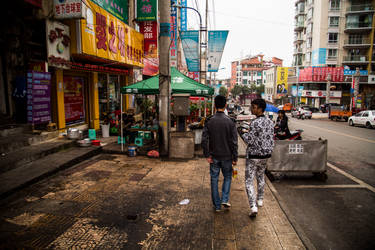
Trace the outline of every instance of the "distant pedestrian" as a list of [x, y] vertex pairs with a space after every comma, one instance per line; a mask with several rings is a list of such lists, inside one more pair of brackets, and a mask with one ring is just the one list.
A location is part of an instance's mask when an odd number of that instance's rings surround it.
[[[221, 206], [222, 205], [226, 208], [230, 208], [231, 204], [229, 202], [230, 189], [232, 176], [232, 166], [237, 164], [238, 154], [238, 137], [235, 122], [231, 120], [232, 119], [223, 113], [226, 107], [226, 97], [218, 95], [215, 99], [216, 114], [208, 118], [207, 117], [203, 131], [202, 140], [202, 144], [204, 155], [210, 165], [211, 187], [211, 196], [215, 211], [218, 212], [222, 211]], [[218, 189], [218, 182], [220, 173], [220, 169], [224, 177], [224, 181], [222, 187], [222, 195], [221, 198]]]
[[291, 136], [290, 131], [288, 127], [288, 118], [286, 115], [284, 110], [279, 110], [278, 112], [278, 116], [275, 127], [276, 137], [281, 140], [283, 140], [287, 139]]
[[[249, 132], [244, 134], [243, 138], [247, 145], [247, 152], [245, 174], [245, 185], [250, 207], [250, 217], [256, 217], [259, 207], [263, 206], [264, 190], [265, 180], [264, 176], [268, 158], [270, 158], [274, 147], [274, 125], [272, 121], [264, 116], [264, 111], [266, 107], [266, 102], [262, 99], [257, 99], [251, 102], [251, 111], [253, 115], [256, 115], [256, 119], [251, 122]], [[257, 180], [257, 194], [256, 196], [253, 183], [255, 175]]]

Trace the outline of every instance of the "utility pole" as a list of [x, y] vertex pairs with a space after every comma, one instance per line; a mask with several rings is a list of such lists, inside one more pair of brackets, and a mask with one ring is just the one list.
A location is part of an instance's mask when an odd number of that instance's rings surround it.
[[331, 78], [331, 73], [328, 73], [326, 79], [327, 82], [326, 87], [326, 103], [327, 105], [330, 101], [330, 92], [331, 82], [332, 76]]
[[170, 84], [169, 59], [170, 37], [170, 27], [171, 5], [171, 0], [158, 0], [159, 9], [160, 15], [160, 25], [159, 48], [159, 94], [160, 98], [159, 103], [159, 125], [162, 131], [162, 138], [160, 148], [160, 154], [163, 156], [167, 156], [169, 152], [169, 139], [170, 117]]

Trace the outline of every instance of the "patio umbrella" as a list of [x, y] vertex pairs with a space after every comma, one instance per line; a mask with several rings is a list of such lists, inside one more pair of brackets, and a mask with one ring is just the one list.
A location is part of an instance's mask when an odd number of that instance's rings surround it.
[[269, 112], [273, 112], [276, 113], [280, 110], [278, 108], [273, 105], [269, 104], [266, 104], [266, 108], [265, 111]]

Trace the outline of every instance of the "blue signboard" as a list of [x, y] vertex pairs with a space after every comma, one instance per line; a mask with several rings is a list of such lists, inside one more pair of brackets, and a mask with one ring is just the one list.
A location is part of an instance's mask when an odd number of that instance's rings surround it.
[[200, 71], [199, 66], [199, 31], [181, 31], [180, 35], [183, 49], [186, 60], [188, 71], [193, 72], [198, 72]]
[[225, 30], [223, 31], [209, 31], [208, 34], [208, 57], [207, 55], [208, 61], [208, 72], [216, 72], [218, 71], [222, 55], [224, 49], [228, 34], [229, 31]]
[[313, 51], [312, 52], [312, 66], [318, 66], [325, 65], [326, 63], [326, 57], [327, 49], [325, 48], [320, 48]]
[[[344, 69], [344, 75], [349, 75], [351, 76], [355, 74], [356, 72], [356, 70], [352, 70]], [[366, 70], [360, 70], [360, 75], [362, 76], [366, 76], [368, 75], [368, 71]]]
[[[181, 29], [182, 31], [186, 31], [187, 29], [187, 8], [180, 8], [181, 14], [180, 12], [181, 24]], [[186, 7], [187, 7], [187, 0], [181, 0], [180, 3], [181, 6]]]

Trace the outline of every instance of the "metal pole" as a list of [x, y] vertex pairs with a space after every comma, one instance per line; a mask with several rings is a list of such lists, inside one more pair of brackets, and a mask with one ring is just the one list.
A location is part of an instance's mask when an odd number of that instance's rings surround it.
[[331, 73], [327, 74], [327, 79], [326, 77], [327, 82], [326, 91], [326, 103], [328, 104], [330, 101], [330, 94], [331, 78], [331, 74], [329, 74]]
[[167, 156], [169, 152], [169, 134], [170, 120], [169, 116], [170, 100], [170, 85], [169, 58], [170, 36], [170, 26], [171, 4], [171, 0], [159, 0], [160, 24], [159, 49], [159, 92], [160, 96], [159, 103], [159, 125], [162, 131], [162, 138], [160, 147], [160, 155]]
[[123, 115], [123, 95], [124, 94], [120, 93], [120, 104], [121, 102], [120, 109], [120, 131], [121, 129], [120, 133], [121, 139], [120, 137], [121, 147], [121, 152], [123, 152], [123, 117], [122, 119]]
[[358, 67], [357, 66], [356, 71], [354, 77], [355, 77], [354, 86], [354, 105], [356, 106], [357, 101], [357, 97], [359, 93], [359, 85], [360, 75], [360, 71]]

